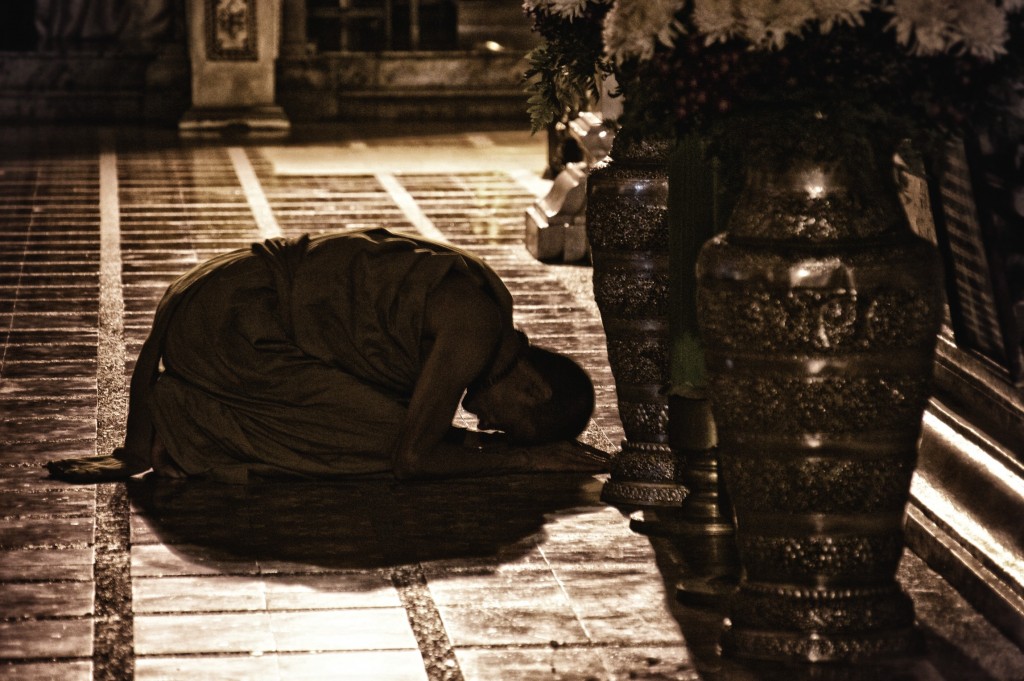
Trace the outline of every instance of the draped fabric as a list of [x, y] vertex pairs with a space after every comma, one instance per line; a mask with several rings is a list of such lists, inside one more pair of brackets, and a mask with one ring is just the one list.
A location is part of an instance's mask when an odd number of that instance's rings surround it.
[[[150, 419], [173, 460], [189, 475], [206, 475], [241, 482], [251, 473], [289, 473], [320, 476], [375, 474], [390, 470], [389, 456], [425, 357], [422, 325], [428, 293], [453, 269], [467, 273], [490, 293], [511, 325], [511, 295], [493, 272], [473, 256], [444, 246], [378, 229], [285, 242], [276, 240], [218, 257], [193, 271], [171, 286], [158, 311], [148, 345], [163, 362], [156, 381], [133, 379], [133, 395], [128, 430], [139, 430], [139, 420]], [[144, 375], [156, 368], [141, 366], [136, 369]]]
[[68, 48], [102, 45], [130, 45], [151, 43], [166, 36], [172, 24], [175, 6], [175, 0], [36, 0], [35, 22], [38, 38], [43, 49]]

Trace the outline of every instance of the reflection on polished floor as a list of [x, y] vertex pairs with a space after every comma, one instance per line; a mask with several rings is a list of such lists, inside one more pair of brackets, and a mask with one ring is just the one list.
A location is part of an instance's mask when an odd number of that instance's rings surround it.
[[[434, 483], [263, 482], [243, 486], [134, 480], [129, 485], [73, 486], [47, 479], [40, 464], [48, 459], [106, 451], [123, 437], [127, 377], [163, 288], [177, 275], [208, 256], [264, 238], [383, 225], [446, 240], [479, 253], [503, 276], [517, 300], [517, 322], [538, 342], [573, 355], [590, 370], [598, 387], [598, 410], [584, 440], [609, 453], [622, 438], [601, 327], [586, 267], [537, 263], [522, 247], [523, 211], [543, 189], [544, 141], [520, 130], [420, 131], [415, 135], [367, 128], [298, 131], [291, 143], [223, 140], [185, 144], [169, 133], [136, 130], [7, 128], [0, 135], [0, 679], [196, 679], [539, 680], [801, 678], [795, 670], [748, 670], [723, 664], [715, 650], [721, 614], [682, 606], [675, 600], [676, 565], [686, 546], [633, 534], [626, 515], [598, 501], [602, 476], [533, 475]], [[950, 681], [1024, 680], [1024, 657], [909, 553], [900, 574], [915, 602], [928, 653], [885, 669], [818, 669], [808, 678], [943, 679]]]

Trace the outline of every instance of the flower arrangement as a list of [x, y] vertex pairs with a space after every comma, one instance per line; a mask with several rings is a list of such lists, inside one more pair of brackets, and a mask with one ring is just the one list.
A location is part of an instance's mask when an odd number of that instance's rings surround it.
[[628, 127], [650, 128], [652, 122], [670, 120], [677, 128], [715, 132], [723, 121], [737, 122], [754, 113], [762, 121], [773, 112], [794, 131], [806, 124], [808, 116], [838, 119], [855, 135], [884, 128], [899, 138], [928, 138], [959, 127], [979, 114], [992, 115], [1020, 102], [1024, 0], [615, 0], [604, 21], [602, 37], [608, 59], [641, 96], [627, 97], [623, 123]]
[[602, 35], [603, 23], [612, 0], [524, 0], [524, 11], [531, 21], [533, 29], [543, 40], [542, 44], [531, 51], [528, 56], [530, 66], [525, 75], [529, 114], [533, 131], [538, 132], [553, 123], [565, 122], [592, 104], [596, 97], [602, 75], [611, 72], [611, 65], [605, 56]]

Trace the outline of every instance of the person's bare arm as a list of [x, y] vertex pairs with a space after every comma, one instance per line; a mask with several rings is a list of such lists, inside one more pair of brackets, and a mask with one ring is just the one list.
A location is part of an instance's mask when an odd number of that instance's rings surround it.
[[507, 446], [503, 436], [451, 428], [452, 420], [465, 389], [486, 367], [498, 344], [504, 331], [498, 307], [468, 278], [456, 274], [447, 276], [428, 299], [429, 308], [425, 317], [425, 333], [433, 337], [433, 343], [413, 393], [393, 457], [393, 472], [398, 479], [422, 479], [548, 471], [603, 471], [608, 462], [582, 445], [566, 442], [536, 448]]
[[426, 471], [435, 469], [441, 461], [426, 461], [443, 457], [452, 475], [466, 474], [486, 462], [474, 460], [475, 449], [465, 449], [461, 445], [442, 441], [448, 431], [464, 390], [483, 370], [500, 340], [502, 328], [499, 310], [487, 295], [467, 277], [454, 273], [448, 275], [428, 297], [424, 333], [432, 339], [432, 344], [408, 407], [407, 416], [393, 456], [393, 471], [399, 479], [436, 475]]

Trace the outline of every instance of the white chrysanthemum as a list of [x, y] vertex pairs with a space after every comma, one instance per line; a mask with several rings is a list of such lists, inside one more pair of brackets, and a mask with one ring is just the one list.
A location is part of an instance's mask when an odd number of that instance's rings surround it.
[[739, 0], [695, 0], [693, 7], [693, 23], [700, 32], [706, 36], [705, 41], [708, 45], [721, 41], [723, 42], [742, 33], [743, 29], [742, 17], [739, 11]]
[[612, 0], [524, 0], [523, 7], [527, 12], [532, 11], [539, 10], [551, 15], [558, 16], [570, 21], [583, 15], [588, 4], [607, 4]]
[[584, 11], [590, 0], [548, 0], [549, 12], [567, 19], [574, 19], [583, 15]]
[[1008, 38], [1008, 29], [1005, 11], [986, 0], [960, 0], [956, 6], [957, 15], [951, 29], [954, 41], [960, 43], [964, 52], [977, 57], [991, 61], [998, 56], [1006, 53], [1005, 44]]
[[909, 48], [912, 54], [927, 55], [942, 53], [948, 49], [952, 40], [952, 23], [956, 17], [955, 5], [957, 0], [893, 0], [892, 5], [889, 9], [893, 16], [887, 27], [895, 30], [898, 43]]
[[745, 24], [745, 36], [755, 47], [780, 49], [784, 47], [788, 37], [801, 35], [804, 25], [816, 18], [815, 10], [809, 0], [741, 0], [740, 9]]
[[682, 9], [685, 0], [616, 0], [605, 19], [603, 30], [603, 36], [606, 54], [618, 64], [633, 57], [645, 61], [651, 58], [658, 43], [668, 47], [673, 47], [677, 37], [684, 32], [684, 28], [675, 15]]
[[814, 10], [816, 18], [820, 23], [821, 33], [829, 33], [835, 25], [846, 25], [863, 26], [863, 15], [872, 9], [872, 0], [811, 0], [811, 4]]

